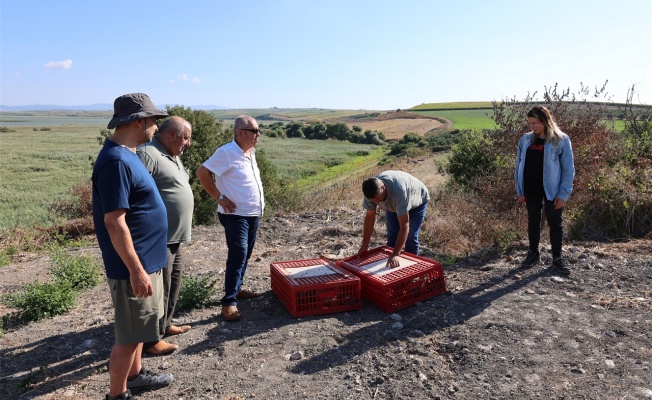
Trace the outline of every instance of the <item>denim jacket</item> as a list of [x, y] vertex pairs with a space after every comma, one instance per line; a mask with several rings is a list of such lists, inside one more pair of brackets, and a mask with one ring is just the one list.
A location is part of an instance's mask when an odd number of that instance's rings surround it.
[[[562, 134], [562, 137], [556, 148], [550, 143], [546, 142], [544, 146], [544, 154], [543, 177], [544, 191], [548, 200], [553, 202], [556, 197], [566, 202], [570, 195], [573, 187], [573, 181], [575, 173], [573, 153], [570, 139], [566, 134]], [[532, 142], [533, 132], [528, 132], [521, 137], [518, 144], [518, 148], [515, 172], [515, 181], [516, 191], [518, 196], [524, 196], [524, 191], [523, 187], [524, 183], [524, 170], [526, 154], [528, 148]]]

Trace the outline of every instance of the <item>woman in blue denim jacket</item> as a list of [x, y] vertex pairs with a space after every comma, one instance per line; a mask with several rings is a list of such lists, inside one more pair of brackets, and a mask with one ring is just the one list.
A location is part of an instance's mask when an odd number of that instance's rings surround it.
[[540, 261], [539, 244], [542, 218], [541, 211], [543, 206], [550, 231], [550, 237], [553, 259], [552, 266], [562, 275], [569, 275], [571, 271], [561, 257], [563, 232], [562, 210], [572, 191], [575, 169], [571, 142], [568, 136], [559, 129], [548, 109], [542, 106], [535, 106], [527, 114], [531, 132], [526, 133], [519, 139], [515, 173], [515, 183], [518, 200], [526, 205], [528, 216], [528, 229], [529, 251], [523, 263], [523, 267], [531, 267]]

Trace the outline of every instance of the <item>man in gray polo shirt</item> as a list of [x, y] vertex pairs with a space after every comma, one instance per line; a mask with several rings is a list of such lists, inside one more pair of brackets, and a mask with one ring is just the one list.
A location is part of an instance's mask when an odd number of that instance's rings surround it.
[[364, 196], [363, 207], [366, 211], [364, 222], [362, 245], [357, 254], [361, 255], [367, 251], [374, 228], [376, 216], [376, 208], [380, 207], [386, 210], [387, 238], [387, 245], [395, 249], [387, 262], [388, 267], [393, 268], [398, 267], [400, 262], [396, 259], [405, 245], [405, 251], [417, 255], [419, 251], [419, 232], [425, 216], [429, 199], [429, 192], [425, 184], [410, 174], [400, 171], [386, 171], [364, 181], [362, 187]]
[[[165, 315], [159, 326], [161, 337], [170, 336], [185, 333], [191, 328], [187, 325], [179, 326], [172, 325], [172, 320], [178, 299], [182, 280], [183, 260], [182, 243], [191, 241], [191, 230], [194, 201], [193, 195], [189, 182], [189, 174], [179, 157], [185, 148], [190, 145], [192, 130], [191, 124], [183, 118], [176, 116], [172, 116], [164, 121], [159, 129], [159, 133], [150, 142], [138, 147], [137, 154], [143, 164], [152, 176], [165, 205], [168, 219], [167, 266], [164, 270], [163, 278], [165, 310]], [[161, 340], [144, 343], [143, 351], [153, 355], [164, 355], [173, 353], [179, 346]]]

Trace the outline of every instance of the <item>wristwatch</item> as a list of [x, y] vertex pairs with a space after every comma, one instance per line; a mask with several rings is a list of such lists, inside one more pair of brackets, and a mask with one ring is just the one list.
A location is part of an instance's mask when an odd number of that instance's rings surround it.
[[225, 197], [223, 194], [220, 194], [218, 198], [218, 202], [223, 200]]

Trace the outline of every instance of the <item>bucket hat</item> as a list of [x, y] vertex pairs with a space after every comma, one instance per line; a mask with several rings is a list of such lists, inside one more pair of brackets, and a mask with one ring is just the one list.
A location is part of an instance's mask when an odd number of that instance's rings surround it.
[[143, 93], [130, 93], [116, 98], [114, 102], [114, 113], [112, 118], [108, 124], [107, 128], [112, 129], [118, 126], [129, 123], [138, 119], [150, 117], [163, 118], [169, 115], [165, 112], [157, 109], [156, 107], [149, 97], [149, 96]]

